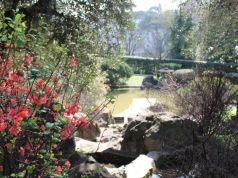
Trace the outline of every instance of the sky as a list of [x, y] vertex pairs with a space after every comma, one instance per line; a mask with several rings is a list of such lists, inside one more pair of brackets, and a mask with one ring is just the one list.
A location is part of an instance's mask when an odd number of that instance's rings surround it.
[[154, 6], [158, 6], [158, 4], [161, 4], [162, 5], [162, 9], [163, 11], [167, 10], [176, 9], [178, 6], [178, 0], [133, 0], [133, 1], [136, 6], [136, 7], [133, 8], [134, 11], [147, 11], [150, 7]]

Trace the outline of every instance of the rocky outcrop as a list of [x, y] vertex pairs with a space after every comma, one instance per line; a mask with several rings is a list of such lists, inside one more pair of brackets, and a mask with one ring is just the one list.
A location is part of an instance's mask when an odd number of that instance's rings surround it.
[[123, 140], [121, 143], [121, 150], [132, 153], [139, 154], [137, 155], [153, 151], [164, 151], [162, 150], [171, 151], [183, 148], [192, 144], [193, 144], [193, 132], [197, 132], [197, 127], [196, 123], [192, 121], [187, 119], [183, 119], [169, 113], [162, 113], [157, 116], [149, 116], [142, 120], [135, 120], [129, 123], [123, 135]]

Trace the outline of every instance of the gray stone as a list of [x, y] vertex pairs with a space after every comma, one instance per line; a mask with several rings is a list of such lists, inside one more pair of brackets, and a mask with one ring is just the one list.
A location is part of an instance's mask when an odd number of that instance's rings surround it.
[[79, 127], [78, 130], [75, 135], [77, 137], [83, 138], [83, 139], [92, 141], [96, 141], [96, 139], [99, 135], [100, 136], [101, 131], [97, 123], [93, 124], [91, 122], [87, 128]]
[[197, 127], [196, 123], [191, 120], [178, 118], [178, 117], [172, 114], [168, 113], [164, 113], [159, 116], [151, 116], [147, 117], [143, 120], [136, 120], [129, 123], [123, 135], [123, 139], [121, 143], [121, 150], [132, 153], [139, 154], [137, 155], [147, 153], [151, 151], [161, 151], [165, 150], [167, 151], [171, 151], [185, 147], [193, 144], [193, 131], [197, 132]]
[[151, 176], [153, 171], [155, 168], [155, 164], [153, 159], [145, 155], [141, 155], [134, 160], [134, 161], [129, 164], [125, 166], [125, 173], [127, 178], [145, 178]]
[[110, 110], [105, 108], [106, 109], [104, 109], [101, 111], [100, 112], [95, 118], [95, 119], [100, 127], [105, 127], [111, 124], [115, 124], [115, 122], [112, 116], [112, 114]]
[[83, 163], [79, 165], [72, 168], [69, 173], [69, 177], [72, 178], [88, 177], [89, 178], [116, 178], [110, 174], [103, 166], [97, 163], [89, 164], [91, 163]]

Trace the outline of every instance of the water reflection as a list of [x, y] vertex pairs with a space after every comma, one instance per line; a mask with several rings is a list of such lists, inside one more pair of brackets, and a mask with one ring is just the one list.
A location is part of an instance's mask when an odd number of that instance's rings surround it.
[[132, 103], [133, 99], [138, 98], [144, 98], [148, 97], [146, 90], [142, 90], [138, 88], [124, 88], [122, 89], [117, 89], [112, 92], [115, 97], [115, 103], [111, 104], [108, 105], [108, 107], [112, 112], [114, 115], [117, 114], [118, 114], [126, 110]]

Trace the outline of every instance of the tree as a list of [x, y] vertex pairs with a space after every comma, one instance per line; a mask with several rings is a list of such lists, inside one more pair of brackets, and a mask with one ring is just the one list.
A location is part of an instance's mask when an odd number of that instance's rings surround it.
[[[146, 12], [141, 11], [137, 12], [134, 13], [134, 20], [136, 24], [135, 26], [135, 30], [128, 34], [127, 36], [127, 40], [126, 44], [128, 44], [128, 46], [136, 46], [136, 50], [134, 50], [134, 55], [145, 56], [147, 56], [157, 58], [165, 57], [167, 54], [168, 39], [169, 29], [173, 21], [174, 15], [174, 11], [168, 11], [162, 12], [160, 5], [159, 7], [153, 7], [149, 10]], [[131, 38], [131, 34], [132, 35], [136, 37], [135, 39]], [[128, 49], [132, 49], [131, 48], [127, 48], [127, 53], [129, 53]]]
[[190, 58], [191, 55], [188, 55], [185, 51], [189, 49], [187, 48], [191, 48], [191, 46], [189, 36], [192, 30], [193, 25], [192, 21], [192, 17], [187, 13], [182, 10], [179, 10], [176, 14], [175, 21], [173, 27], [171, 28], [170, 41], [170, 52], [171, 58], [180, 59], [185, 59]]
[[[28, 52], [34, 55], [34, 63], [41, 67], [55, 65], [59, 57], [65, 60], [61, 62], [67, 65], [67, 60], [74, 56], [77, 61], [77, 65], [72, 73], [67, 76], [68, 78], [62, 87], [67, 89], [67, 93], [64, 97], [68, 97], [69, 87], [74, 88], [74, 90], [87, 93], [91, 91], [92, 85], [98, 75], [101, 75], [100, 66], [100, 59], [115, 56], [121, 55], [122, 51], [122, 41], [125, 31], [131, 23], [131, 8], [132, 4], [130, 0], [123, 1], [95, 0], [89, 2], [82, 0], [71, 0], [67, 1], [63, 0], [15, 0], [13, 1], [0, 1], [0, 7], [2, 11], [8, 17], [12, 17], [14, 13], [14, 9], [19, 9], [18, 12], [24, 14], [24, 19], [26, 22], [26, 29], [25, 33], [33, 39], [37, 39], [37, 42], [31, 46], [28, 45]], [[1, 41], [2, 44], [11, 43], [12, 42], [6, 39], [6, 41]], [[57, 60], [55, 57], [52, 52], [58, 53]], [[11, 27], [8, 26], [9, 30], [11, 31]]]
[[195, 41], [187, 46], [192, 47], [195, 58], [199, 60], [205, 60], [221, 62], [237, 62], [237, 55], [235, 51], [235, 48], [237, 44], [238, 36], [237, 28], [238, 24], [238, 18], [237, 20], [238, 10], [237, 12], [238, 2], [235, 0], [228, 0], [224, 1], [216, 0], [206, 1], [190, 0], [186, 0], [180, 7], [180, 11], [182, 10], [186, 13], [191, 14], [192, 20], [194, 27], [192, 30], [189, 41]]
[[[125, 28], [130, 22], [130, 13], [132, 4], [131, 0], [122, 1], [116, 0], [117, 1], [101, 0], [94, 0], [89, 2], [82, 0], [78, 1], [74, 0], [70, 0], [66, 1], [62, 0], [20, 0], [6, 1], [2, 0], [0, 3], [0, 7], [5, 11], [5, 15], [12, 18], [13, 10], [17, 9], [25, 15], [25, 19], [27, 22], [27, 31], [34, 27], [38, 25], [42, 16], [51, 24], [52, 39], [57, 39], [63, 43], [68, 38], [74, 41], [75, 34], [79, 34], [81, 35], [87, 32], [85, 29], [86, 27], [91, 28], [96, 30], [103, 29], [108, 32], [114, 28], [119, 32], [123, 32]], [[114, 24], [110, 26], [108, 24]]]

